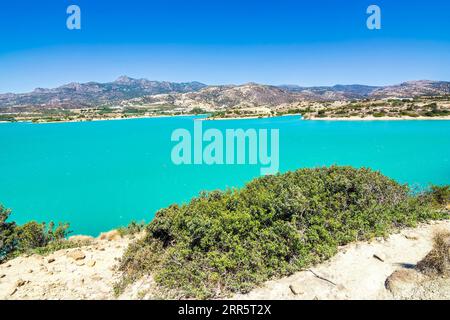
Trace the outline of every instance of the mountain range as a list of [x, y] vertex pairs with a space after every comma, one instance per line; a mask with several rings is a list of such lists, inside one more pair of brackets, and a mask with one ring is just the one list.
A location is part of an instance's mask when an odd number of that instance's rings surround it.
[[207, 86], [198, 82], [179, 83], [160, 81], [152, 81], [144, 79], [135, 79], [125, 76], [121, 76], [117, 80], [107, 83], [90, 82], [86, 83], [71, 83], [52, 89], [48, 89], [38, 88], [31, 92], [18, 94], [0, 94], [0, 108], [5, 107], [49, 107], [72, 108], [93, 107], [112, 103], [148, 95], [167, 93], [179, 93], [196, 91]]
[[442, 81], [411, 81], [389, 86], [344, 85], [309, 87], [303, 87], [295, 85], [283, 85], [277, 86], [252, 83], [241, 85], [227, 85], [211, 86], [198, 82], [179, 83], [141, 79], [135, 79], [125, 76], [120, 76], [116, 81], [105, 83], [92, 82], [84, 83], [72, 83], [51, 89], [36, 88], [33, 92], [16, 94], [10, 93], [0, 94], [0, 109], [19, 110], [24, 107], [41, 108], [80, 108], [119, 104], [125, 101], [137, 101], [141, 103], [165, 103], [175, 105], [192, 105], [196, 103], [223, 108], [246, 104], [254, 106], [262, 105], [271, 106], [302, 101], [330, 101], [363, 99], [372, 98], [376, 99], [391, 98], [408, 98], [427, 95], [450, 95], [450, 82]]

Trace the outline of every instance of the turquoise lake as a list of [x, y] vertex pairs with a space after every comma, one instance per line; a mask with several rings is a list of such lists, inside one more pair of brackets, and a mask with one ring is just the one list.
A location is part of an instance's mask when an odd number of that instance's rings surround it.
[[[25, 123], [0, 123], [0, 203], [13, 210], [12, 219], [22, 223], [30, 220], [70, 222], [74, 234], [94, 234], [127, 224], [132, 220], [150, 221], [157, 210], [170, 204], [186, 202], [202, 190], [224, 189], [228, 187], [240, 187], [247, 181], [260, 175], [260, 165], [174, 165], [171, 160], [171, 151], [175, 143], [170, 138], [173, 130], [179, 128], [193, 129], [193, 123], [197, 117], [169, 117], [160, 118], [70, 123], [37, 124]], [[334, 164], [371, 167], [396, 180], [420, 188], [431, 184], [450, 184], [450, 121], [302, 121], [298, 115], [278, 118], [218, 121], [203, 121], [204, 130], [211, 128], [225, 129], [232, 128], [279, 129], [280, 139], [280, 171]]]

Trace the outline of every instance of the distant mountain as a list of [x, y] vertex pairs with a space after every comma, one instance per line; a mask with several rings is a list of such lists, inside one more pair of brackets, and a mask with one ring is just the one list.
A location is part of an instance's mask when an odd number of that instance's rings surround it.
[[374, 98], [378, 99], [395, 97], [400, 98], [429, 95], [450, 95], [450, 82], [436, 81], [412, 81], [390, 86], [343, 85], [311, 87], [304, 87], [293, 85], [274, 86], [252, 83], [241, 85], [230, 85], [210, 86], [197, 82], [178, 83], [153, 81], [122, 76], [113, 82], [105, 83], [90, 82], [86, 83], [72, 83], [52, 89], [37, 88], [33, 92], [21, 94], [0, 94], [0, 107], [4, 110], [26, 110], [30, 108], [72, 108], [93, 107], [102, 105], [121, 104], [128, 102], [139, 104], [164, 104], [179, 107], [191, 107], [196, 106], [214, 109], [241, 106], [275, 106], [302, 101], [332, 101]]
[[337, 85], [330, 87], [325, 86], [311, 87], [304, 87], [293, 85], [284, 85], [279, 87], [291, 92], [302, 94], [307, 98], [311, 99], [324, 100], [322, 99], [331, 100], [354, 99], [358, 99], [365, 98], [369, 95], [376, 90], [382, 88], [377, 86], [355, 85]]
[[279, 105], [285, 103], [292, 103], [299, 99], [295, 95], [281, 88], [274, 86], [263, 85], [252, 83], [234, 86], [212, 86], [204, 88], [196, 92], [183, 94], [180, 95], [183, 100], [189, 100], [206, 103], [223, 108], [225, 107], [241, 105], [254, 106], [266, 105], [271, 106]]
[[397, 85], [383, 87], [375, 90], [370, 94], [370, 97], [379, 98], [400, 97], [407, 97], [422, 96], [426, 95], [430, 96], [441, 95], [446, 94], [446, 95], [450, 94], [450, 82], [438, 81], [429, 81], [424, 80], [420, 81], [413, 81], [405, 82], [401, 84]]
[[293, 85], [289, 85], [279, 86], [283, 89], [300, 95], [310, 100], [340, 100], [355, 99], [376, 98], [380, 99], [397, 97], [398, 98], [409, 98], [417, 96], [427, 96], [446, 95], [450, 94], [450, 82], [421, 80], [422, 81], [411, 81], [402, 83], [398, 85], [382, 86], [350, 85], [337, 85], [329, 87], [304, 87]]
[[52, 89], [37, 88], [33, 92], [20, 94], [0, 94], [0, 107], [24, 107], [28, 106], [39, 107], [57, 107], [70, 108], [91, 107], [148, 95], [152, 95], [166, 93], [174, 93], [193, 92], [207, 86], [198, 82], [179, 83], [169, 82], [150, 81], [145, 79], [135, 79], [125, 76], [121, 76], [116, 81], [107, 83], [87, 82], [89, 83], [72, 83]]
[[249, 83], [250, 84], [238, 85], [209, 86], [194, 92], [171, 94], [164, 94], [147, 96], [130, 100], [124, 103], [134, 105], [168, 105], [177, 108], [191, 109], [196, 107], [208, 110], [224, 109], [234, 107], [275, 106], [286, 103], [291, 103], [297, 101], [295, 94], [289, 92], [279, 87]]

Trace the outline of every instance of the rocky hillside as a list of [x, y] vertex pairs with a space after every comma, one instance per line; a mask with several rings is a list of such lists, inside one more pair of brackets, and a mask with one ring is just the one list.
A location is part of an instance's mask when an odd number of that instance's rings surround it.
[[367, 99], [373, 100], [387, 98], [400, 98], [424, 96], [436, 96], [450, 94], [450, 82], [417, 81], [388, 87], [377, 87], [357, 85], [338, 85], [331, 87], [313, 87], [309, 88], [289, 85], [279, 86], [271, 86], [252, 83], [234, 86], [209, 86], [194, 92], [171, 94], [165, 94], [142, 97], [122, 102], [124, 106], [154, 106], [163, 105], [170, 108], [184, 110], [196, 108], [201, 108], [207, 111], [214, 111], [230, 109], [255, 108], [265, 107], [271, 110], [299, 107], [301, 103], [309, 103], [313, 102], [326, 103], [337, 101], [349, 101]]
[[123, 76], [113, 82], [107, 83], [90, 82], [86, 83], [73, 83], [52, 89], [45, 89], [39, 88], [30, 93], [16, 94], [0, 94], [0, 112], [11, 112], [30, 111], [49, 108], [60, 108], [71, 109], [91, 107], [123, 105], [129, 106], [150, 105], [163, 105], [168, 108], [191, 108], [198, 107], [207, 110], [216, 110], [239, 107], [271, 107], [305, 101], [344, 101], [359, 99], [365, 99], [402, 98], [429, 95], [450, 95], [450, 82], [430, 81], [413, 81], [391, 86], [380, 87], [359, 85], [337, 85], [330, 87], [303, 87], [292, 85], [272, 86], [252, 83], [241, 85], [208, 86], [198, 82], [179, 83], [151, 81], [144, 79], [134, 79]]
[[326, 100], [334, 101], [338, 100], [361, 99], [369, 97], [375, 90], [382, 88], [382, 87], [359, 85], [337, 85], [330, 87], [303, 87], [292, 85], [285, 85], [280, 87], [290, 92], [297, 93], [297, 96], [301, 97], [305, 100], [313, 100], [317, 101]]
[[214, 110], [230, 108], [236, 108], [266, 106], [272, 107], [287, 103], [292, 103], [302, 98], [295, 93], [289, 92], [281, 88], [273, 86], [262, 85], [252, 83], [236, 86], [210, 86], [202, 89], [196, 92], [192, 92], [179, 94], [170, 94], [149, 96], [134, 99], [125, 102], [125, 104], [138, 105], [148, 105], [163, 104], [186, 109], [197, 107], [206, 110]]
[[52, 89], [37, 88], [33, 92], [20, 94], [0, 94], [0, 108], [13, 108], [24, 107], [47, 108], [72, 108], [95, 107], [102, 105], [142, 96], [166, 93], [174, 93], [193, 92], [205, 87], [206, 85], [198, 82], [180, 83], [152, 81], [144, 79], [133, 79], [125, 76], [121, 76], [115, 82], [103, 83], [92, 82], [84, 83], [72, 83]]
[[450, 82], [430, 81], [409, 81], [398, 85], [390, 86], [379, 88], [371, 92], [369, 96], [374, 98], [405, 97], [405, 98], [410, 97], [421, 96], [428, 95], [426, 96], [446, 95], [450, 94]]

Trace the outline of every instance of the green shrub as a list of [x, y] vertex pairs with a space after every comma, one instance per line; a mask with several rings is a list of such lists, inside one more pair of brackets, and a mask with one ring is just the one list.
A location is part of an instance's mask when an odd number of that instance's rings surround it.
[[164, 296], [175, 298], [208, 298], [225, 295], [235, 292], [246, 292], [265, 280], [287, 275], [324, 260], [335, 254], [339, 245], [343, 245], [352, 241], [369, 239], [376, 236], [384, 236], [394, 229], [406, 226], [413, 226], [418, 222], [434, 218], [442, 218], [444, 214], [431, 209], [421, 197], [412, 196], [407, 185], [401, 185], [377, 172], [366, 169], [333, 166], [329, 168], [303, 169], [273, 176], [266, 176], [253, 180], [240, 190], [215, 191], [201, 194], [183, 206], [174, 205], [158, 211], [153, 221], [148, 225], [145, 237], [130, 245], [121, 261], [120, 268], [125, 273], [121, 284], [125, 285], [145, 274], [151, 273]]
[[55, 229], [54, 222], [50, 222], [48, 226], [44, 223], [39, 223], [32, 221], [27, 223], [16, 228], [17, 244], [17, 251], [21, 253], [22, 252], [26, 252], [30, 250], [38, 248], [42, 248], [48, 245], [53, 242], [64, 240], [68, 233], [69, 225], [60, 223]]
[[435, 205], [439, 207], [442, 207], [447, 205], [450, 204], [450, 186], [448, 185], [442, 186], [432, 185], [429, 190], [426, 191], [424, 196], [428, 199], [428, 201]]
[[17, 243], [15, 235], [16, 225], [14, 222], [6, 222], [12, 212], [0, 205], [0, 264], [15, 250]]
[[6, 222], [12, 212], [0, 205], [0, 263], [24, 253], [32, 253], [44, 254], [64, 248], [73, 247], [73, 244], [65, 239], [69, 233], [69, 224], [65, 224], [59, 223], [56, 227], [52, 221], [47, 225], [44, 223], [38, 223], [34, 221], [29, 222], [23, 225], [18, 225], [14, 222]]
[[196, 107], [192, 109], [191, 112], [191, 113], [196, 115], [208, 113], [203, 109], [198, 107]]
[[145, 228], [145, 224], [142, 220], [141, 222], [131, 221], [127, 226], [118, 228], [118, 231], [119, 233], [122, 237], [128, 235], [134, 235], [144, 231]]

